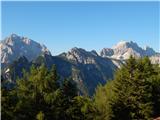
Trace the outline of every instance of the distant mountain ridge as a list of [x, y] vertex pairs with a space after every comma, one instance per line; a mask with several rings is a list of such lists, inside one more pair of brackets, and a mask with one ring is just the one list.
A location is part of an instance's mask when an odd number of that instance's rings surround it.
[[103, 48], [99, 55], [95, 50], [90, 51], [86, 51], [85, 49], [75, 47], [68, 51], [56, 56], [52, 56], [49, 50], [45, 46], [38, 43], [30, 39], [25, 37], [21, 37], [15, 34], [13, 34], [0, 42], [1, 57], [2, 75], [5, 79], [11, 83], [15, 83], [16, 77], [22, 77], [22, 70], [24, 69], [28, 71], [31, 65], [39, 66], [45, 64], [46, 67], [51, 68], [52, 65], [55, 64], [59, 75], [64, 78], [71, 77], [77, 84], [78, 88], [82, 94], [86, 94], [93, 95], [94, 91], [98, 84], [105, 84], [108, 80], [113, 78], [114, 73], [124, 62], [131, 54], [135, 57], [140, 57], [149, 56], [152, 62], [152, 63], [156, 63], [160, 64], [160, 54], [154, 51], [152, 48], [146, 47], [146, 49], [143, 49], [133, 42], [121, 42], [112, 48]]
[[24, 56], [30, 61], [38, 57], [39, 55], [44, 54], [51, 54], [49, 50], [48, 50], [46, 46], [40, 44], [26, 37], [22, 37], [15, 34], [11, 34], [10, 36], [1, 41], [0, 42], [1, 59], [1, 64], [9, 64], [13, 62], [15, 60], [22, 56]]
[[[40, 55], [43, 54], [47, 54], [51, 55], [51, 53], [45, 45], [42, 45], [26, 37], [22, 37], [15, 34], [11, 34], [10, 36], [1, 41], [0, 40], [1, 59], [1, 63], [3, 64], [7, 64], [11, 63], [15, 60], [22, 56], [24, 56], [30, 61], [36, 58]], [[160, 53], [155, 52], [153, 49], [147, 46], [145, 49], [141, 48], [138, 44], [132, 41], [129, 42], [125, 41], [121, 41], [111, 48], [103, 48], [100, 52], [100, 54], [98, 54], [95, 50], [91, 51], [90, 52], [95, 55], [98, 56], [111, 58], [121, 60], [125, 60], [129, 58], [130, 56], [131, 55], [138, 58], [141, 57], [147, 56], [151, 57], [151, 59], [155, 59], [159, 58]], [[77, 47], [73, 48], [70, 50], [72, 51], [68, 52], [67, 56], [70, 60], [70, 52], [71, 52], [77, 49], [75, 48]], [[78, 59], [78, 60], [82, 60], [83, 57], [85, 57], [85, 54], [82, 53]], [[83, 49], [80, 50], [80, 47], [79, 50], [79, 51], [83, 52]], [[86, 62], [88, 61], [84, 61], [82, 62]], [[153, 61], [155, 60], [151, 60]]]
[[100, 53], [101, 56], [103, 57], [107, 57], [116, 59], [120, 60], [124, 60], [128, 59], [131, 55], [136, 58], [138, 58], [146, 56], [150, 57], [151, 61], [154, 63], [159, 63], [160, 65], [160, 59], [159, 57], [160, 53], [155, 52], [152, 48], [148, 47], [148, 46], [144, 49], [137, 45], [138, 44], [132, 41], [129, 42], [125, 41], [121, 41], [111, 48], [103, 48]]
[[[107, 58], [103, 58], [99, 56], [98, 57], [89, 52], [82, 49], [76, 48], [64, 54], [70, 54], [69, 57], [66, 55], [62, 54], [58, 56], [53, 56], [45, 54], [41, 55], [34, 60], [30, 62], [24, 57], [21, 57], [17, 60], [8, 66], [4, 72], [3, 72], [4, 77], [7, 74], [6, 78], [11, 81], [12, 84], [15, 84], [16, 76], [21, 77], [22, 75], [22, 70], [24, 69], [28, 71], [29, 69], [32, 65], [39, 66], [43, 64], [45, 64], [46, 67], [51, 68], [52, 64], [56, 65], [57, 70], [59, 75], [63, 78], [73, 77], [71, 78], [78, 84], [76, 84], [81, 94], [92, 95], [93, 95], [94, 91], [98, 84], [105, 84], [108, 80], [113, 78], [113, 74], [117, 67], [111, 60]], [[85, 58], [80, 58], [81, 53], [85, 54]], [[76, 56], [75, 58], [75, 54], [77, 54]]]
[[131, 55], [135, 57], [140, 57], [149, 56], [149, 57], [156, 54], [156, 53], [152, 48], [148, 47], [145, 48], [147, 49], [144, 49], [138, 46], [137, 43], [130, 41], [131, 42], [122, 41], [120, 42], [111, 48], [103, 48], [101, 52], [100, 53], [101, 56], [104, 57], [110, 57], [118, 59], [128, 59], [130, 56]]

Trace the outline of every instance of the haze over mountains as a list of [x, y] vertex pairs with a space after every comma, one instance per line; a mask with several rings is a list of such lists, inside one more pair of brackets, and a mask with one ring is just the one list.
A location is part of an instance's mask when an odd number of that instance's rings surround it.
[[28, 69], [33, 64], [37, 66], [44, 64], [49, 68], [54, 64], [56, 65], [59, 74], [63, 77], [72, 77], [75, 82], [76, 82], [79, 89], [82, 94], [86, 93], [90, 95], [94, 93], [94, 91], [98, 84], [105, 84], [108, 80], [113, 78], [113, 74], [123, 63], [131, 55], [137, 58], [147, 56], [149, 56], [153, 64], [160, 64], [160, 53], [155, 52], [152, 48], [148, 47], [144, 49], [138, 46], [137, 43], [131, 42], [133, 41], [127, 42], [123, 41], [118, 43], [114, 47], [110, 48], [103, 48], [99, 55], [95, 50], [91, 51], [87, 51], [81, 48], [73, 48], [69, 51], [56, 56], [52, 56], [49, 50], [45, 46], [38, 43], [30, 39], [25, 37], [21, 37], [15, 34], [14, 33], [0, 42], [1, 58], [2, 73], [3, 77], [13, 83], [15, 82], [15, 76], [22, 77], [22, 69], [30, 70]]

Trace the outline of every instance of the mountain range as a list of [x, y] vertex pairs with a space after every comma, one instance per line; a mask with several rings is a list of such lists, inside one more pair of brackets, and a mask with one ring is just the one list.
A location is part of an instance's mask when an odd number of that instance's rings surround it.
[[108, 80], [113, 78], [114, 73], [131, 55], [137, 58], [148, 56], [154, 64], [160, 64], [160, 53], [156, 52], [150, 47], [142, 48], [137, 45], [137, 43], [130, 41], [131, 42], [121, 41], [111, 48], [104, 48], [98, 53], [94, 50], [90, 51], [86, 51], [85, 49], [74, 47], [70, 51], [62, 53], [56, 56], [52, 56], [51, 52], [47, 48], [45, 45], [42, 45], [26, 37], [22, 37], [15, 34], [11, 34], [11, 35], [0, 42], [1, 58], [2, 77], [4, 78], [3, 84], [10, 83], [14, 84], [17, 77], [22, 77], [23, 74], [22, 71], [24, 69], [28, 71], [31, 65], [39, 66], [45, 64], [49, 69], [54, 64], [57, 68], [58, 74], [63, 78], [71, 77], [77, 84], [77, 86], [81, 94], [93, 95], [94, 91], [98, 84], [105, 84]]
[[26, 37], [21, 37], [15, 34], [11, 34], [11, 35], [0, 42], [1, 57], [1, 61], [2, 65], [6, 65], [11, 63], [15, 60], [21, 56], [24, 56], [30, 61], [36, 58], [40, 55], [44, 53], [47, 54], [51, 54], [47, 48], [46, 47], [46, 46], [40, 44]]

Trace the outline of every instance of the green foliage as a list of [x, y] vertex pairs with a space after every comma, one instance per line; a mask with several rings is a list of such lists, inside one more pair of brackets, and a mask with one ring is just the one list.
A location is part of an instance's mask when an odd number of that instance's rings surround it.
[[95, 101], [96, 107], [98, 111], [97, 113], [99, 117], [99, 119], [110, 120], [136, 120], [134, 119], [148, 120], [152, 119], [158, 116], [160, 116], [160, 67], [157, 65], [152, 65], [148, 57], [144, 57], [143, 59], [139, 59], [137, 60], [131, 56], [131, 57], [128, 61], [127, 60], [125, 65], [123, 66], [116, 72], [114, 80], [108, 83], [104, 86], [101, 86], [97, 88], [95, 96]]
[[160, 67], [157, 65], [154, 66], [156, 72], [155, 73], [151, 78], [152, 78], [151, 85], [152, 83], [152, 96], [153, 110], [153, 116], [157, 117], [160, 116]]
[[17, 97], [16, 99], [15, 94], [16, 96], [15, 92], [12, 92], [7, 90], [3, 88], [1, 88], [1, 114], [2, 116], [1, 117], [6, 120], [10, 120], [13, 119], [14, 114], [13, 111], [17, 101]]
[[94, 102], [96, 110], [96, 117], [95, 115], [96, 120], [109, 120], [111, 114], [112, 114], [110, 103], [111, 99], [115, 98], [114, 97], [114, 92], [112, 91], [113, 87], [113, 82], [115, 81], [108, 81], [106, 85], [102, 86], [103, 85], [99, 85], [96, 90], [94, 97]]
[[70, 120], [93, 120], [94, 118], [94, 110], [95, 112], [94, 107], [92, 103], [92, 100], [89, 98], [87, 97], [77, 96], [72, 100], [72, 104], [68, 110], [67, 108], [67, 116], [68, 116]]
[[74, 84], [74, 80], [73, 82], [71, 78], [68, 79], [65, 79], [62, 84], [63, 84], [62, 87], [63, 95], [65, 95], [65, 96], [70, 98], [68, 99], [71, 99], [77, 95], [78, 91], [75, 83]]
[[44, 114], [41, 110], [37, 115], [37, 117], [36, 115], [37, 120], [44, 120]]
[[10, 91], [3, 89], [2, 92], [2, 117], [7, 119], [5, 120], [15, 120], [13, 119], [20, 120], [26, 120], [30, 119], [31, 120], [40, 119], [44, 119], [44, 115], [46, 120], [54, 119], [57, 120], [63, 119], [67, 116], [65, 116], [65, 112], [69, 107], [72, 98], [76, 96], [77, 94], [76, 88], [71, 79], [65, 79], [61, 86], [59, 82], [60, 78], [57, 73], [55, 66], [53, 66], [49, 71], [43, 64], [42, 66], [36, 68], [36, 67], [32, 66], [29, 73], [24, 71], [23, 76], [22, 78], [17, 80], [17, 84], [15, 88], [14, 89]]
[[160, 116], [160, 65], [152, 65], [148, 57], [141, 59], [136, 59], [131, 57], [120, 69], [116, 71], [114, 79], [107, 82], [105, 86], [99, 85], [96, 90], [95, 94], [92, 99], [86, 96], [78, 96], [77, 86], [71, 78], [62, 80], [58, 75], [55, 65], [49, 71], [44, 65], [37, 67], [32, 66], [29, 72], [23, 71], [23, 78], [16, 80], [17, 84], [14, 89], [10, 90], [6, 90], [3, 86], [1, 90], [2, 98], [1, 96], [2, 108], [2, 118], [6, 120], [66, 120], [150, 120], [159, 116]]

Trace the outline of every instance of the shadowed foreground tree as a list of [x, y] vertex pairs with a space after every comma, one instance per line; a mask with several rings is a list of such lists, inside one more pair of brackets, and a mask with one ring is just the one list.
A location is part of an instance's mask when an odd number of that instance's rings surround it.
[[126, 64], [119, 69], [116, 73], [113, 81], [111, 81], [104, 86], [100, 86], [96, 91], [95, 98], [95, 103], [97, 107], [98, 111], [99, 114], [96, 115], [100, 117], [100, 119], [109, 120], [150, 120], [158, 116], [160, 116], [160, 67], [157, 65], [152, 65], [148, 57], [142, 58], [144, 59], [139, 59], [137, 60], [132, 57], [130, 59], [126, 61]]
[[67, 111], [67, 115], [68, 115], [70, 119], [68, 120], [94, 120], [95, 114], [95, 106], [94, 108], [93, 103], [91, 99], [87, 97], [83, 96], [76, 96], [72, 101], [72, 105], [70, 107]]
[[25, 72], [24, 73], [22, 78], [18, 80], [17, 79], [17, 84], [14, 89], [9, 91], [4, 88], [2, 88], [2, 118], [6, 120], [36, 120], [34, 119], [43, 120], [52, 120], [52, 119], [56, 120], [67, 119], [67, 116], [65, 111], [70, 107], [72, 100], [76, 95], [77, 97], [77, 92], [76, 87], [74, 83], [71, 79], [68, 79], [64, 80], [60, 85], [59, 81], [60, 77], [57, 74], [55, 66], [53, 66], [51, 70], [49, 70], [43, 65], [38, 68], [32, 66], [29, 73]]
[[102, 86], [103, 85], [98, 86], [96, 90], [95, 95], [91, 98], [84, 96], [77, 96], [77, 88], [75, 83], [71, 79], [67, 79], [61, 80], [57, 73], [55, 66], [54, 65], [50, 71], [43, 65], [37, 68], [32, 66], [29, 73], [24, 72], [22, 78], [17, 80], [17, 85], [11, 90], [6, 90], [3, 86], [1, 91], [2, 97], [2, 119], [7, 120], [66, 120], [151, 120], [160, 116], [160, 65], [152, 65], [148, 57], [141, 59], [135, 59], [132, 57], [128, 60], [127, 60], [125, 65], [124, 65], [115, 73], [114, 80], [110, 80], [106, 85]]

